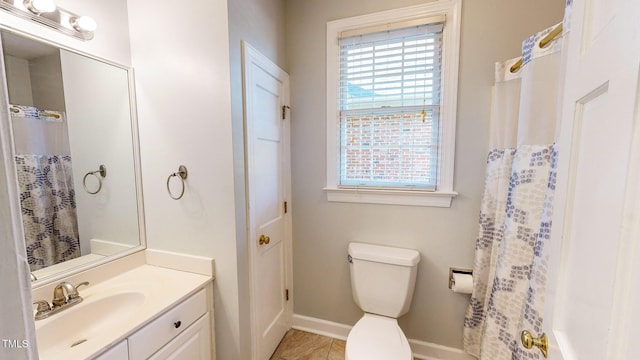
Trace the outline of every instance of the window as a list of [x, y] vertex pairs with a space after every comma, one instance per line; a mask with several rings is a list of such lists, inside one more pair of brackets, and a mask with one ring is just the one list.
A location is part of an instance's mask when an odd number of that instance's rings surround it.
[[440, 95], [441, 47], [443, 23], [434, 23], [366, 34], [351, 35], [340, 39], [340, 77], [339, 86], [340, 130], [340, 185], [361, 186], [421, 188], [436, 191]]
[[327, 192], [329, 201], [339, 201], [448, 207], [456, 194], [452, 189], [457, 81], [457, 57], [459, 37], [459, 1], [444, 2], [440, 2], [336, 21], [328, 22], [327, 71]]

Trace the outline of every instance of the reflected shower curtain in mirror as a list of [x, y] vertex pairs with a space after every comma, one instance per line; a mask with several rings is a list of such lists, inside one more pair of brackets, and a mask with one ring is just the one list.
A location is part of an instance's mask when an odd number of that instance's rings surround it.
[[546, 280], [547, 248], [552, 225], [551, 220], [557, 154], [555, 148], [556, 121], [558, 114], [562, 41], [558, 39], [542, 50], [538, 43], [554, 26], [523, 41], [523, 66], [513, 74], [510, 69], [518, 58], [496, 64], [495, 84], [493, 89], [492, 110], [490, 130], [490, 150], [488, 155], [483, 200], [481, 206], [479, 235], [476, 243], [473, 290], [464, 323], [464, 350], [481, 359], [493, 360], [510, 359], [540, 359], [539, 351], [523, 349], [520, 340], [520, 332], [525, 328], [536, 334], [541, 334]]
[[69, 154], [69, 148], [64, 113], [60, 112], [40, 110], [34, 107], [10, 105], [16, 152], [16, 166], [28, 262], [32, 271], [75, 258], [80, 256], [80, 250], [76, 212], [76, 207], [71, 158]]

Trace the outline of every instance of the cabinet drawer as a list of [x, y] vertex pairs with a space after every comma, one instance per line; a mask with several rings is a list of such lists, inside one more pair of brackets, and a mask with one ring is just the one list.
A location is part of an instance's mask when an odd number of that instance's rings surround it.
[[127, 340], [124, 340], [119, 343], [97, 357], [92, 360], [119, 360], [128, 359]]
[[168, 342], [183, 331], [196, 320], [207, 312], [206, 292], [202, 289], [201, 291], [169, 310], [164, 314], [160, 316], [128, 338], [129, 344], [129, 360], [139, 360], [146, 359]]
[[198, 320], [181, 334], [174, 339], [168, 344], [155, 353], [149, 360], [212, 360], [211, 351], [210, 320], [208, 314], [206, 314]]

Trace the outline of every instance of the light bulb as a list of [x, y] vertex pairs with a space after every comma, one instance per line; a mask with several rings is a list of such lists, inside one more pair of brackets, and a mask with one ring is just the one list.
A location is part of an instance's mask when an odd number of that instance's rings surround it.
[[90, 17], [86, 16], [81, 16], [79, 17], [74, 17], [69, 20], [71, 24], [74, 29], [80, 32], [94, 32], [97, 28], [97, 22]]
[[24, 4], [27, 9], [36, 14], [52, 12], [56, 10], [56, 5], [53, 0], [24, 0]]

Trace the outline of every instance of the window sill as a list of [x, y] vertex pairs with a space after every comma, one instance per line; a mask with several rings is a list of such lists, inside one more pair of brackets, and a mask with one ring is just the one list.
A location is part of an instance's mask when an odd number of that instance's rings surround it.
[[405, 205], [414, 206], [437, 207], [447, 208], [451, 206], [451, 200], [459, 194], [457, 192], [437, 191], [401, 190], [356, 189], [354, 188], [332, 188], [328, 187], [323, 189], [327, 194], [327, 201], [332, 202], [366, 203], [375, 204]]

